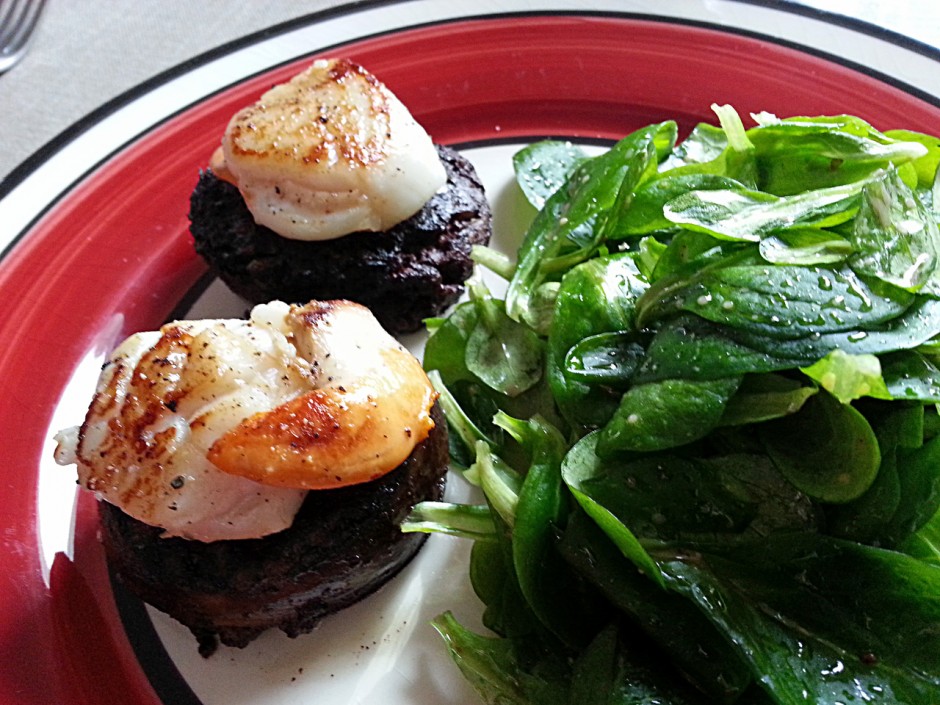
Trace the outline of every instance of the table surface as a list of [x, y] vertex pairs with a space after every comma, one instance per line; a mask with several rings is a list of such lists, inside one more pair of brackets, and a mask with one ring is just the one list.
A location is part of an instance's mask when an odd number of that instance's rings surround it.
[[[98, 0], [80, 3], [63, 0], [50, 0], [24, 61], [0, 78], [0, 180], [47, 142], [92, 110], [144, 81], [191, 58], [233, 40], [298, 17], [347, 4], [336, 0], [253, 0], [249, 3], [220, 0]], [[856, 17], [935, 47], [940, 47], [940, 1], [931, 0], [805, 0], [799, 3], [828, 12]]]

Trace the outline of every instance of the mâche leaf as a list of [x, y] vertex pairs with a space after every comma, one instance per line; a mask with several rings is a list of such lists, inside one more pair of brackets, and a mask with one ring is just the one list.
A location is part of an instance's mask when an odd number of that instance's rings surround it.
[[657, 319], [685, 311], [730, 328], [772, 339], [779, 338], [790, 339], [841, 331], [870, 329], [897, 318], [910, 307], [914, 299], [908, 292], [877, 281], [868, 281], [848, 267], [835, 267], [783, 265], [772, 266], [757, 259], [753, 253], [744, 252], [707, 265], [690, 275], [676, 275], [656, 282], [637, 303], [637, 314], [642, 326]]
[[795, 227], [815, 226], [821, 228], [839, 225], [852, 219], [859, 206], [859, 195], [867, 182], [852, 182], [844, 185], [779, 197], [764, 192], [739, 188], [690, 191], [674, 198], [665, 204], [663, 211], [665, 217], [671, 224], [704, 232], [720, 239], [736, 241], [759, 241], [763, 235]]
[[885, 132], [885, 137], [902, 142], [912, 142], [921, 144], [926, 148], [923, 156], [915, 157], [911, 163], [917, 176], [917, 185], [919, 189], [928, 190], [934, 187], [940, 163], [940, 139], [934, 136], [907, 130], [890, 130]]
[[940, 231], [934, 219], [916, 195], [899, 177], [897, 171], [892, 169], [881, 178], [872, 181], [863, 189], [860, 209], [850, 236], [855, 253], [850, 259], [851, 267], [861, 274], [872, 276], [908, 291], [923, 291], [932, 295], [940, 295], [940, 281], [937, 277], [937, 268], [940, 261]]
[[582, 647], [589, 641], [598, 625], [594, 623], [590, 612], [571, 599], [571, 595], [578, 592], [577, 579], [562, 559], [555, 544], [556, 531], [566, 523], [571, 497], [563, 490], [561, 464], [567, 447], [558, 431], [539, 417], [524, 422], [502, 415], [497, 420], [525, 449], [530, 460], [519, 494], [513, 526], [512, 557], [520, 590], [533, 612], [546, 628], [567, 644]]
[[800, 380], [776, 374], [751, 374], [744, 377], [741, 384], [725, 406], [720, 422], [721, 426], [738, 426], [766, 421], [796, 413], [800, 410], [805, 402], [819, 390], [814, 386], [805, 384]]
[[529, 202], [537, 209], [542, 207], [547, 199], [563, 185], [573, 170], [587, 155], [581, 147], [565, 141], [545, 140], [530, 145], [518, 151], [513, 157], [513, 165], [518, 184]]
[[[571, 269], [562, 280], [554, 308], [553, 324], [548, 333], [547, 375], [554, 399], [561, 413], [571, 425], [597, 425], [606, 421], [619, 403], [619, 393], [612, 392], [605, 382], [597, 383], [586, 374], [572, 373], [569, 368], [574, 347], [591, 337], [618, 333], [633, 327], [635, 301], [647, 287], [631, 255], [622, 254], [595, 258]], [[631, 353], [613, 355], [624, 360], [632, 359]]]
[[761, 437], [769, 455], [778, 469], [796, 487], [811, 497], [827, 502], [837, 503], [848, 502], [861, 496], [875, 480], [881, 461], [880, 448], [873, 430], [865, 418], [851, 406], [841, 402], [827, 393], [820, 393], [807, 400], [798, 413], [785, 416], [761, 426]]
[[629, 381], [646, 352], [641, 343], [630, 333], [614, 332], [594, 335], [584, 339], [569, 350], [565, 358], [564, 369], [565, 376], [591, 384], [626, 385]]
[[805, 227], [773, 231], [759, 242], [759, 252], [763, 259], [774, 264], [813, 265], [835, 264], [842, 262], [855, 251], [850, 241], [834, 232], [820, 228]]
[[495, 530], [488, 506], [460, 505], [442, 502], [425, 501], [417, 504], [402, 523], [401, 528], [403, 532], [436, 532], [478, 540], [495, 540]]
[[[750, 670], [735, 652], [733, 648], [699, 611], [695, 605], [679, 596], [664, 590], [638, 573], [594, 522], [582, 513], [574, 513], [564, 534], [559, 549], [572, 566], [601, 592], [618, 612], [625, 614], [665, 653], [691, 681], [696, 688], [721, 702], [729, 702], [740, 696], [752, 682]], [[674, 687], [681, 687], [681, 679], [673, 677], [668, 679]], [[678, 621], [684, 625], [681, 631], [673, 627]]]
[[803, 373], [820, 384], [828, 392], [841, 402], [847, 404], [859, 398], [867, 396], [884, 399], [892, 398], [883, 378], [879, 359], [873, 355], [852, 355], [840, 349], [832, 352], [811, 366], [802, 368]]
[[928, 154], [928, 149], [918, 142], [889, 138], [864, 121], [854, 116], [825, 116], [766, 120], [746, 133], [754, 146], [760, 177], [759, 188], [775, 195], [787, 195], [863, 181], [880, 170], [917, 160]]
[[507, 315], [502, 301], [495, 300], [479, 285], [471, 285], [471, 297], [477, 311], [477, 322], [466, 341], [465, 360], [468, 371], [496, 391], [511, 397], [515, 397], [536, 385], [543, 375], [542, 341], [535, 332]]
[[664, 209], [666, 204], [691, 191], [699, 191], [745, 189], [744, 185], [728, 177], [714, 174], [675, 174], [666, 171], [636, 189], [631, 207], [616, 213], [616, 218], [610, 226], [611, 238], [616, 239], [656, 232], [675, 229], [675, 223], [665, 216]]
[[619, 210], [626, 207], [635, 187], [653, 175], [660, 160], [660, 152], [668, 153], [675, 142], [676, 123], [666, 122], [640, 130], [623, 139], [607, 153], [580, 162], [561, 187], [548, 198], [527, 232], [519, 253], [517, 267], [506, 294], [506, 309], [511, 318], [518, 320], [524, 319], [533, 292], [558, 266], [553, 260], [564, 257], [566, 266], [572, 266], [590, 257], [600, 243], [615, 205]]
[[806, 702], [807, 693], [817, 705], [857, 702], [914, 704], [931, 702], [940, 688], [940, 636], [934, 628], [940, 618], [940, 569], [906, 555], [816, 535], [780, 535], [739, 547], [703, 547], [692, 555], [665, 548], [658, 556], [669, 588], [693, 600], [751, 664], [775, 702], [790, 705]]
[[741, 382], [739, 376], [710, 380], [673, 379], [647, 383], [632, 387], [623, 395], [620, 405], [612, 418], [602, 429], [599, 444], [601, 455], [619, 450], [654, 451], [686, 444], [704, 436], [719, 424], [727, 404]]
[[476, 504], [419, 504], [405, 530], [451, 534], [474, 541], [468, 573], [492, 638], [472, 633], [447, 614], [435, 622], [454, 659], [485, 702], [524, 705], [807, 705], [927, 705], [940, 693], [940, 280], [937, 274], [940, 140], [922, 133], [879, 130], [864, 120], [847, 115], [784, 118], [758, 112], [750, 128], [730, 106], [713, 106], [720, 125], [700, 125], [676, 145], [676, 124], [666, 121], [634, 132], [595, 158], [562, 142], [537, 142], [515, 159], [520, 187], [538, 211], [513, 267], [507, 258], [480, 252], [477, 262], [512, 280], [504, 302], [475, 285], [469, 299], [434, 324], [425, 355], [451, 424], [453, 462], [484, 495]]

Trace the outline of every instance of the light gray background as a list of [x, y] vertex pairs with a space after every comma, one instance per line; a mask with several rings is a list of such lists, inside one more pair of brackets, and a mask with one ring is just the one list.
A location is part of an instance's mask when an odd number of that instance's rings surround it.
[[[48, 141], [93, 109], [140, 83], [192, 57], [230, 41], [287, 20], [347, 4], [334, 0], [50, 0], [26, 58], [16, 68], [0, 77], [0, 179]], [[802, 3], [835, 13], [853, 15], [940, 47], [940, 0], [806, 0]]]
[[0, 76], [0, 178], [67, 127], [102, 104], [142, 82], [186, 60], [238, 38], [291, 19], [345, 4], [336, 0], [49, 0], [26, 57], [11, 71]]

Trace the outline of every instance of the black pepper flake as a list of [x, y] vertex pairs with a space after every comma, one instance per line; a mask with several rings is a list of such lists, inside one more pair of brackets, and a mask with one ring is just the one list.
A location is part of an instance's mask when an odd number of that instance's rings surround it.
[[185, 479], [182, 475], [174, 477], [170, 483], [171, 487], [175, 489], [179, 489], [183, 487], [185, 483]]

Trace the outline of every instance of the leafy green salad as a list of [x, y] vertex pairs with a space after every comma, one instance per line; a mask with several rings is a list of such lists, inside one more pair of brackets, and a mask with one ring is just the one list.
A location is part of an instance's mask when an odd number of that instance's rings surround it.
[[452, 534], [473, 540], [468, 578], [485, 606], [483, 635], [444, 613], [434, 622], [461, 671], [487, 703], [511, 705], [940, 704], [940, 236], [938, 232], [940, 139], [906, 130], [879, 131], [856, 116], [778, 118], [758, 113], [750, 130], [730, 106], [713, 106], [720, 126], [700, 124], [681, 142], [672, 121], [637, 130], [596, 157], [560, 140], [535, 143], [514, 156], [515, 175], [535, 214], [515, 261], [480, 247], [475, 260], [508, 280], [504, 299], [477, 281], [448, 317], [431, 321], [424, 361], [449, 419], [452, 461], [486, 499], [479, 504], [424, 503], [415, 508], [404, 529]]

